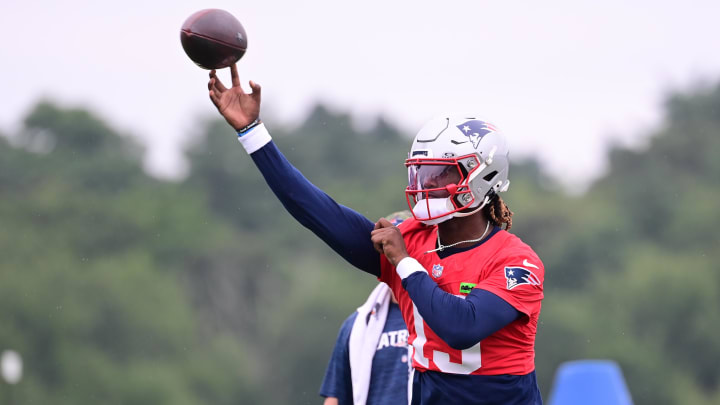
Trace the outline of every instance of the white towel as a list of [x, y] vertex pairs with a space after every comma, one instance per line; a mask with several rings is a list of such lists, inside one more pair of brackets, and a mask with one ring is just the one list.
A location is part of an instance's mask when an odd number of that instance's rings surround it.
[[379, 283], [369, 296], [366, 302], [357, 309], [358, 313], [352, 328], [349, 339], [349, 359], [350, 363], [354, 405], [366, 405], [370, 381], [372, 362], [378, 343], [386, 322], [391, 295], [390, 288], [384, 283]]

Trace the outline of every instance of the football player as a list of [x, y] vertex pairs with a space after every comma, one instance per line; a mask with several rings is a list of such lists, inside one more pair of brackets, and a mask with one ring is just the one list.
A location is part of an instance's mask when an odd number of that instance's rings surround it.
[[290, 214], [324, 241], [351, 264], [388, 284], [397, 298], [409, 334], [414, 372], [411, 398], [413, 404], [542, 404], [534, 364], [534, 345], [543, 292], [544, 268], [536, 253], [518, 238], [506, 231], [512, 226], [511, 213], [499, 195], [508, 188], [508, 148], [504, 135], [490, 124], [474, 117], [441, 117], [426, 124], [414, 138], [407, 162], [409, 181], [406, 196], [414, 217], [395, 227], [384, 218], [374, 223], [355, 211], [339, 204], [304, 178], [281, 154], [260, 119], [261, 87], [250, 80], [250, 94], [242, 89], [236, 66], [231, 68], [232, 86], [226, 87], [211, 70], [208, 85], [210, 98], [220, 113], [233, 128], [268, 184]]

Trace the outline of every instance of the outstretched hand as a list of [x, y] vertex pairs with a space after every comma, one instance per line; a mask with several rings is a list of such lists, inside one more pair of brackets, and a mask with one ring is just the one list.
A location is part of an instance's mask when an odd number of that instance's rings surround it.
[[217, 76], [214, 68], [210, 73], [210, 79], [208, 83], [209, 94], [210, 98], [220, 113], [233, 128], [237, 131], [247, 126], [255, 121], [259, 116], [261, 97], [261, 86], [251, 80], [249, 83], [252, 93], [246, 93], [241, 87], [236, 65], [230, 65], [232, 83], [232, 87], [226, 88]]
[[374, 247], [380, 254], [384, 254], [394, 267], [404, 258], [409, 257], [403, 237], [399, 229], [391, 224], [387, 219], [381, 218], [375, 225], [374, 229], [371, 233], [371, 239]]

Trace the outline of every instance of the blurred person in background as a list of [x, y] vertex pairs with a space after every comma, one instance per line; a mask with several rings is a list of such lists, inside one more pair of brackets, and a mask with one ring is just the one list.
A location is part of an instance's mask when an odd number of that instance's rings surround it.
[[[395, 405], [408, 403], [408, 396], [410, 365], [407, 339], [408, 332], [395, 296], [385, 283], [379, 283], [371, 293], [365, 303], [349, 316], [341, 326], [325, 375], [319, 394], [325, 399], [322, 405]], [[394, 227], [413, 215], [408, 211], [401, 211], [386, 217]]]

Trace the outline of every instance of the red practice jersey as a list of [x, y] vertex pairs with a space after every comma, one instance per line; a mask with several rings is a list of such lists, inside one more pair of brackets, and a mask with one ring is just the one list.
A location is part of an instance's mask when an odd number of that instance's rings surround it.
[[403, 287], [394, 267], [381, 255], [381, 280], [389, 285], [397, 298], [409, 333], [409, 342], [413, 347], [413, 365], [418, 371], [431, 370], [453, 374], [498, 375], [503, 374], [524, 375], [534, 371], [534, 345], [543, 292], [544, 268], [536, 253], [516, 236], [501, 229], [475, 248], [456, 253], [441, 259], [436, 252], [425, 253], [436, 248], [437, 226], [428, 226], [410, 218], [399, 226], [402, 232], [409, 255], [418, 261], [442, 290], [457, 296], [465, 297], [473, 287], [486, 290], [503, 299], [524, 315], [470, 348], [463, 350], [453, 349], [435, 334], [423, 320]]

